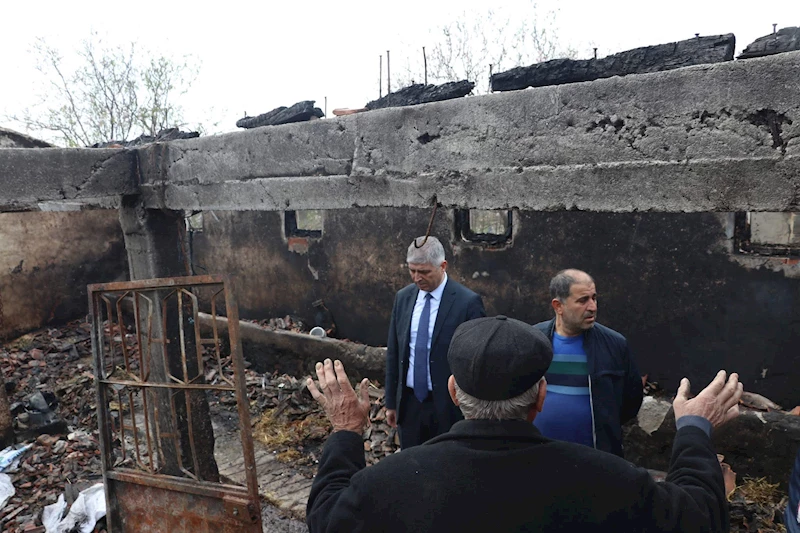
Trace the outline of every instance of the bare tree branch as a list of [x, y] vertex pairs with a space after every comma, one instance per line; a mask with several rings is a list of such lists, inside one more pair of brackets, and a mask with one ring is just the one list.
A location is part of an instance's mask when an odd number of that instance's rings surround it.
[[476, 83], [476, 93], [489, 91], [489, 76], [490, 64], [494, 73], [518, 66], [527, 65], [551, 59], [557, 56], [570, 57], [575, 55], [574, 50], [561, 48], [555, 28], [555, 14], [551, 12], [540, 18], [534, 1], [530, 1], [527, 7], [527, 17], [512, 17], [504, 14], [502, 10], [489, 9], [483, 13], [465, 12], [450, 23], [440, 27], [441, 36], [431, 49], [428, 62], [429, 78], [438, 83], [467, 79]]
[[120, 46], [107, 46], [96, 33], [92, 33], [75, 52], [76, 61], [65, 61], [63, 56], [40, 38], [32, 49], [38, 60], [38, 68], [50, 90], [41, 92], [41, 103], [19, 115], [12, 115], [6, 118], [22, 124], [27, 130], [39, 131], [44, 130], [56, 133], [67, 146], [85, 146], [112, 141], [126, 141], [142, 134], [155, 135], [162, 129], [184, 125], [182, 108], [174, 97], [185, 94], [197, 74], [197, 70], [186, 57], [176, 61], [163, 55], [157, 56], [138, 50], [133, 42], [127, 48]]

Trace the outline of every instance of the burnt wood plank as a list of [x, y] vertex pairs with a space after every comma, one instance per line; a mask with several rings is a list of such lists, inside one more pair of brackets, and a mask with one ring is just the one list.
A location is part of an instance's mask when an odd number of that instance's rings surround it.
[[454, 82], [450, 82], [439, 85], [434, 85], [414, 84], [376, 100], [370, 102], [365, 106], [369, 110], [391, 107], [397, 107], [415, 105], [446, 100], [463, 97], [470, 93], [475, 85], [475, 83], [465, 80]]
[[761, 37], [750, 43], [738, 57], [738, 59], [744, 59], [764, 56], [793, 51], [800, 50], [800, 27], [785, 27], [771, 34]]
[[735, 37], [733, 34], [706, 36], [670, 43], [633, 49], [602, 58], [585, 60], [557, 59], [524, 67], [519, 67], [492, 75], [491, 83], [493, 91], [506, 91], [545, 86], [588, 81], [615, 76], [663, 71], [693, 65], [715, 63], [732, 60], [735, 46]]

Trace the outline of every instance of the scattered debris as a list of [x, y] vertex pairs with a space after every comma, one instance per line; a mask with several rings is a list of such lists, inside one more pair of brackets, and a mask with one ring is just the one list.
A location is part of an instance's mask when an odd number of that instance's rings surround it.
[[98, 483], [80, 492], [80, 493], [72, 504], [69, 511], [65, 517], [63, 515], [67, 505], [62, 493], [56, 503], [46, 507], [42, 515], [42, 524], [46, 529], [46, 533], [92, 533], [99, 520], [106, 516], [106, 503], [103, 483]]
[[247, 321], [274, 330], [290, 331], [298, 333], [309, 333], [309, 329], [303, 321], [295, 316], [287, 315], [281, 319], [280, 317], [261, 320], [253, 320]]
[[29, 444], [17, 449], [10, 446], [1, 451], [0, 452], [0, 472], [3, 472], [8, 469], [13, 471], [15, 468], [15, 463], [17, 463], [19, 459], [33, 444]]
[[[74, 509], [82, 491], [93, 486], [102, 495], [100, 456], [97, 433], [94, 380], [91, 364], [90, 328], [88, 323], [77, 321], [58, 328], [44, 329], [31, 333], [0, 347], [0, 366], [12, 388], [9, 399], [26, 410], [47, 407], [57, 411], [69, 426], [69, 433], [57, 435], [42, 434], [29, 444], [26, 452], [19, 457], [19, 466], [9, 472], [7, 484], [0, 473], [0, 505], [6, 493], [7, 504], [0, 506], [0, 530], [10, 533], [65, 531], [46, 528], [56, 516], [60, 521], [68, 506]], [[315, 474], [317, 462], [331, 428], [322, 410], [306, 389], [304, 376], [295, 377], [278, 373], [260, 373], [248, 367], [245, 376], [256, 441], [270, 449], [278, 460], [288, 463], [300, 474], [309, 478]], [[756, 531], [756, 525], [763, 531], [778, 531], [780, 518], [775, 515], [783, 496], [778, 485], [771, 485], [763, 480], [748, 480], [731, 492], [735, 484], [735, 475], [720, 457], [732, 508], [732, 531]], [[362, 436], [368, 465], [400, 450], [397, 430], [387, 425], [383, 389], [370, 384], [370, 426]], [[262, 321], [275, 329], [299, 331], [307, 328], [293, 316]], [[210, 395], [211, 411], [215, 416], [223, 411], [235, 411], [235, 402], [224, 395]], [[205, 378], [212, 384], [221, 380], [220, 370], [209, 369]], [[82, 531], [104, 531], [104, 520]], [[231, 365], [228, 359], [223, 361], [222, 373], [227, 375], [226, 365]], [[655, 385], [645, 381], [645, 387]]]
[[301, 122], [324, 117], [322, 110], [314, 106], [315, 100], [297, 102], [289, 108], [282, 106], [274, 109], [266, 113], [253, 117], [247, 116], [237, 121], [235, 126], [247, 129], [265, 126], [286, 124], [291, 123]]
[[771, 55], [791, 51], [800, 50], [800, 27], [787, 27], [779, 30], [768, 35], [760, 37], [748, 45], [744, 50], [737, 58], [742, 59]]
[[435, 85], [413, 84], [376, 100], [370, 102], [365, 106], [367, 110], [415, 105], [446, 100], [463, 97], [471, 93], [475, 85], [472, 81], [462, 80], [461, 81], [445, 83], [441, 85]]
[[0, 512], [5, 507], [11, 497], [15, 495], [15, 490], [11, 478], [6, 474], [0, 474]]
[[717, 457], [720, 464], [722, 470], [726, 495], [729, 499], [736, 488], [736, 474], [727, 463], [724, 462], [724, 456], [717, 453]]
[[769, 532], [785, 532], [785, 528], [782, 522], [783, 513], [787, 503], [787, 497], [779, 489], [778, 484], [769, 484], [765, 478], [747, 478], [729, 497], [731, 517], [731, 531], [768, 533]]
[[[37, 531], [40, 515], [45, 506], [54, 503], [65, 490], [88, 483], [95, 483], [102, 478], [97, 435], [94, 380], [91, 359], [90, 326], [86, 322], [76, 321], [59, 328], [46, 328], [25, 335], [0, 347], [0, 368], [13, 388], [9, 393], [9, 399], [16, 414], [14, 421], [18, 440], [29, 428], [19, 416], [46, 408], [52, 410], [64, 422], [61, 434], [50, 435], [45, 433], [32, 438], [25, 453], [18, 457], [19, 467], [7, 470], [16, 492], [0, 511], [0, 531], [12, 533]], [[75, 429], [67, 436], [69, 426]]]
[[766, 411], [781, 410], [781, 406], [776, 404], [764, 396], [754, 393], [745, 391], [742, 395], [740, 402], [743, 405], [750, 408], [762, 411]]
[[176, 140], [196, 138], [200, 136], [200, 132], [184, 132], [177, 128], [168, 128], [160, 131], [154, 136], [146, 135], [142, 135], [130, 141], [110, 141], [102, 143], [97, 143], [91, 146], [93, 148], [129, 148], [157, 142], [163, 142]]
[[642, 376], [643, 382], [643, 391], [645, 395], [655, 395], [663, 391], [662, 390], [658, 382], [654, 382], [648, 381], [648, 375]]
[[[285, 375], [262, 380], [262, 387], [248, 387], [251, 404], [257, 407], [253, 414], [258, 418], [254, 425], [254, 438], [275, 452], [278, 459], [305, 467], [305, 471], [309, 476], [315, 473], [315, 466], [331, 427], [322, 410], [306, 389], [305, 381]], [[385, 422], [384, 390], [371, 384], [369, 392], [372, 405], [370, 411], [371, 426], [364, 432], [364, 448], [367, 453], [367, 464], [374, 464], [384, 457], [399, 450], [399, 434]], [[248, 370], [248, 386], [258, 375]]]

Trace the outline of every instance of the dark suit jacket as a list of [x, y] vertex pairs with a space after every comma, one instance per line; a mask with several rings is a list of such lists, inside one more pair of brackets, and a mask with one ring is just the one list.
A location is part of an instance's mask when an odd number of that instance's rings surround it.
[[361, 435], [343, 430], [328, 437], [309, 498], [306, 518], [311, 532], [536, 532], [653, 532], [657, 531], [716, 532], [729, 530], [729, 513], [721, 469], [709, 437], [699, 427], [687, 426], [677, 430], [667, 480], [656, 484], [647, 471], [613, 455], [576, 444], [548, 440], [532, 424], [522, 421], [467, 420], [456, 423], [449, 432], [420, 445], [389, 456], [366, 469]]
[[[448, 277], [442, 296], [433, 332], [429, 359], [431, 378], [433, 389], [432, 393], [438, 422], [448, 427], [458, 420], [462, 418], [460, 411], [451, 401], [447, 387], [447, 382], [451, 373], [447, 358], [447, 354], [454, 331], [462, 322], [485, 316], [484, 306], [479, 295]], [[385, 397], [387, 409], [398, 409], [398, 423], [402, 423], [403, 415], [399, 408], [409, 366], [410, 351], [409, 346], [411, 320], [414, 306], [419, 290], [415, 284], [410, 284], [398, 292], [395, 299], [390, 324], [387, 346]]]

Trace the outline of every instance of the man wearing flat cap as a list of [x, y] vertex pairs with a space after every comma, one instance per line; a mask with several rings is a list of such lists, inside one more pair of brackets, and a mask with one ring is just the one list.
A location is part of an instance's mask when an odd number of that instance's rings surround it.
[[367, 469], [361, 434], [368, 422], [370, 402], [365, 379], [357, 396], [339, 361], [316, 363], [317, 383], [308, 378], [308, 388], [332, 422], [333, 430], [325, 445], [307, 505], [307, 521], [311, 532], [422, 532], [643, 531], [728, 531], [729, 514], [721, 468], [710, 440], [711, 429], [737, 416], [742, 387], [736, 374], [721, 372], [696, 398], [689, 399], [689, 380], [683, 379], [673, 404], [677, 429], [667, 482], [656, 483], [647, 472], [614, 455], [573, 443], [549, 440], [531, 423], [544, 406], [547, 386], [544, 376], [553, 358], [551, 344], [542, 332], [522, 322], [499, 316], [468, 321], [456, 329], [447, 355], [452, 373], [447, 387], [466, 419], [455, 423], [449, 431], [419, 446], [389, 456]]

